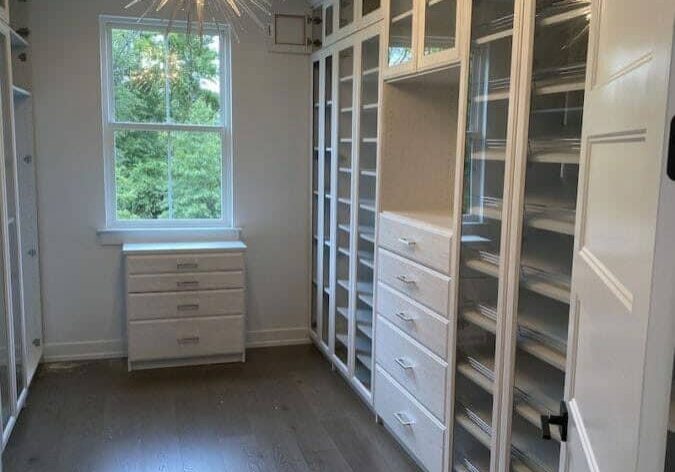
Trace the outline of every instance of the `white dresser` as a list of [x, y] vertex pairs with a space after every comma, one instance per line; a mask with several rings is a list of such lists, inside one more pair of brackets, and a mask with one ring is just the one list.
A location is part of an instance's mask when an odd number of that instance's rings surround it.
[[442, 471], [446, 438], [448, 407], [447, 395], [449, 318], [453, 315], [451, 307], [450, 248], [452, 237], [449, 218], [431, 214], [412, 214], [384, 212], [379, 217], [376, 347], [375, 409], [384, 423], [429, 472]]
[[245, 361], [245, 305], [246, 291], [245, 257], [246, 245], [239, 241], [221, 242], [135, 244], [124, 244], [123, 251], [125, 260], [128, 349], [129, 370], [155, 367]]

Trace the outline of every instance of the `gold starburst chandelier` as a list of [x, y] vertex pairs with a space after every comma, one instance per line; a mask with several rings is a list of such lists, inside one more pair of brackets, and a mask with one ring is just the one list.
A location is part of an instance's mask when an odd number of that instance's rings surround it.
[[265, 29], [271, 15], [271, 0], [132, 0], [124, 7], [128, 9], [137, 6], [145, 6], [145, 10], [140, 17], [141, 19], [154, 12], [159, 13], [166, 8], [170, 11], [167, 27], [167, 31], [171, 29], [175, 21], [180, 20], [185, 21], [188, 35], [195, 31], [202, 37], [206, 25], [210, 24], [220, 28], [229, 24], [237, 42], [238, 40], [238, 31], [246, 31], [246, 23], [245, 18], [249, 18], [261, 31]]

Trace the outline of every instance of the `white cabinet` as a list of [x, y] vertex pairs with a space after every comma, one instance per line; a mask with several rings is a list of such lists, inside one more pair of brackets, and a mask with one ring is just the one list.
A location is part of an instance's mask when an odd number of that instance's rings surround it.
[[367, 402], [372, 404], [373, 360], [376, 212], [379, 151], [380, 57], [381, 24], [370, 26], [313, 55], [312, 77], [313, 81], [312, 210], [312, 294], [311, 337]]
[[412, 74], [422, 71], [442, 67], [459, 61], [460, 57], [459, 41], [464, 25], [462, 18], [468, 2], [460, 0], [385, 0], [384, 12], [386, 24], [386, 50], [384, 78], [389, 79]]
[[322, 22], [323, 24], [323, 46], [327, 47], [338, 41], [343, 39], [352, 34], [363, 30], [374, 23], [378, 22], [382, 17], [382, 0], [327, 0], [321, 6], [323, 14]]
[[127, 302], [128, 359], [129, 369], [135, 369], [175, 365], [240, 361], [245, 360], [245, 273], [244, 254], [246, 247], [242, 242], [224, 242], [220, 243], [162, 244], [124, 244], [123, 251], [125, 258]]
[[[28, 41], [10, 28], [7, 24], [8, 1], [4, 0], [0, 5], [0, 97], [2, 121], [2, 155], [0, 169], [0, 221], [2, 247], [1, 254], [2, 268], [0, 306], [0, 396], [2, 416], [3, 446], [7, 442], [26, 399], [28, 389], [42, 354], [42, 311], [40, 293], [39, 252], [38, 246], [35, 159], [33, 148], [32, 99], [30, 91], [30, 47]], [[16, 15], [14, 23], [21, 27], [29, 24], [26, 17], [27, 7], [14, 0], [11, 6]], [[23, 35], [28, 33], [27, 29], [21, 28]]]
[[574, 335], [570, 292], [586, 68], [590, 3], [582, 1], [560, 3], [482, 0], [473, 2], [467, 80], [465, 158], [456, 171], [463, 175], [462, 224], [458, 246], [457, 323], [455, 352], [453, 465], [456, 469], [547, 471], [563, 470], [564, 430], [553, 423], [562, 419], [561, 403], [566, 399], [566, 387], [570, 379], [567, 347], [574, 345]]

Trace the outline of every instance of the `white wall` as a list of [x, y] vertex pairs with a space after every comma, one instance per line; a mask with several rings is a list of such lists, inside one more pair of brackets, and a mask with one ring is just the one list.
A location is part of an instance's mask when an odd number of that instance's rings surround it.
[[[31, 0], [31, 34], [35, 107], [40, 236], [45, 330], [45, 357], [51, 359], [115, 356], [124, 352], [125, 334], [120, 247], [99, 245], [96, 230], [105, 226], [100, 98], [99, 14], [125, 15], [126, 0]], [[307, 56], [268, 54], [262, 33], [253, 30], [232, 46], [233, 119], [235, 143], [235, 218], [249, 247], [248, 257], [249, 307], [249, 341], [251, 345], [305, 340], [308, 314], [307, 286], [308, 270], [308, 192], [309, 170], [307, 166], [309, 65]], [[286, 0], [284, 10], [304, 7], [299, 0]]]

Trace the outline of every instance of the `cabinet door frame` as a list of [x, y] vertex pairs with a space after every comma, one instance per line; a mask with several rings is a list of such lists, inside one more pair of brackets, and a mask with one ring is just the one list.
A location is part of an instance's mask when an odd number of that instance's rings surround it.
[[[339, 23], [338, 19], [338, 2], [335, 0], [330, 0], [322, 5], [322, 30], [323, 46], [324, 48], [334, 43], [338, 36], [338, 27]], [[326, 34], [326, 27], [328, 23], [327, 18], [327, 13], [329, 8], [332, 8], [331, 27], [331, 34]]]
[[415, 72], [417, 68], [418, 44], [419, 18], [420, 14], [421, 0], [412, 0], [411, 54], [412, 53], [411, 60], [405, 63], [393, 66], [389, 66], [389, 49], [391, 33], [391, 0], [384, 0], [384, 18], [385, 24], [384, 43], [381, 49], [383, 52], [383, 61], [384, 67], [382, 73], [382, 77], [386, 80], [410, 75]]
[[[7, 74], [6, 79], [9, 92], [7, 98], [9, 102], [3, 108], [0, 124], [4, 130], [7, 121], [11, 136], [4, 138], [0, 170], [0, 207], [2, 227], [2, 237], [3, 264], [5, 292], [4, 294], [6, 311], [7, 332], [10, 385], [10, 404], [6, 404], [5, 399], [0, 399], [3, 408], [10, 408], [11, 414], [7, 426], [3, 431], [3, 446], [7, 442], [27, 397], [27, 383], [28, 379], [26, 367], [27, 353], [25, 323], [23, 306], [24, 290], [21, 257], [22, 252], [20, 219], [18, 201], [19, 197], [18, 188], [18, 178], [16, 160], [16, 143], [12, 86], [13, 82], [11, 58], [11, 36], [9, 26], [0, 22], [0, 34], [5, 40], [5, 49]], [[7, 179], [14, 179], [14, 197], [16, 208], [16, 214], [15, 223], [17, 235], [18, 266], [17, 281], [19, 285], [20, 309], [20, 326], [15, 325], [14, 305], [12, 301], [12, 292], [11, 249], [9, 239], [9, 229], [8, 218], [9, 212], [7, 198]], [[23, 383], [23, 388], [20, 393], [17, 389], [16, 365], [17, 355], [21, 356]], [[21, 353], [17, 353], [15, 342], [17, 329], [22, 339]], [[13, 160], [14, 163], [11, 176], [6, 174], [6, 163], [7, 159]], [[10, 150], [4, 144], [8, 139], [12, 145]], [[8, 112], [10, 116], [4, 116], [4, 112]]]
[[464, 0], [456, 0], [455, 28], [455, 42], [454, 47], [428, 55], [424, 55], [426, 20], [426, 7], [430, 0], [419, 0], [420, 5], [418, 25], [417, 60], [417, 69], [420, 71], [425, 71], [453, 64], [459, 61], [463, 48], [461, 43], [465, 38], [463, 31], [467, 26], [470, 30], [470, 23], [467, 22], [468, 18], [468, 3]]
[[[329, 342], [324, 342], [322, 337], [323, 329], [324, 264], [330, 261], [325, 261], [324, 254], [325, 230], [324, 211], [326, 202], [325, 195], [325, 138], [324, 134], [325, 122], [325, 60], [327, 55], [326, 51], [321, 51], [311, 55], [310, 66], [310, 83], [313, 83], [313, 64], [318, 62], [319, 66], [318, 93], [319, 117], [317, 130], [318, 136], [317, 144], [318, 148], [318, 175], [317, 222], [317, 279], [316, 296], [317, 324], [316, 331], [312, 331], [310, 323], [309, 336], [314, 339], [315, 343], [324, 354], [329, 355]], [[313, 95], [310, 95], [310, 107], [314, 108]], [[314, 152], [313, 142], [310, 142], [310, 153]], [[311, 282], [311, 270], [309, 277]]]
[[[514, 0], [514, 19], [511, 49], [511, 58], [508, 121], [506, 136], [506, 153], [504, 174], [502, 215], [500, 232], [501, 236], [499, 273], [498, 318], [495, 336], [495, 367], [492, 400], [492, 415], [493, 431], [490, 450], [491, 458], [490, 472], [508, 471], [508, 462], [504, 463], [499, 452], [504, 444], [511, 444], [504, 439], [503, 413], [503, 396], [505, 391], [510, 391], [510, 379], [503, 367], [509, 359], [506, 349], [509, 345], [507, 315], [509, 303], [509, 279], [514, 263], [510, 245], [512, 216], [511, 212], [514, 193], [517, 189], [514, 185], [514, 175], [517, 164], [518, 117], [522, 108], [520, 89], [523, 82], [520, 57], [523, 37], [523, 18], [531, 0]], [[471, 86], [469, 70], [470, 64], [472, 7], [462, 14], [463, 20], [467, 22], [462, 33], [465, 39], [460, 48], [463, 65], [460, 82], [460, 109], [458, 124], [455, 194], [454, 205], [455, 223], [452, 247], [452, 278], [455, 282], [451, 294], [451, 300], [455, 315], [454, 322], [450, 323], [450, 333], [448, 347], [448, 368], [452, 369], [448, 377], [448, 432], [446, 466], [449, 471], [454, 459], [455, 383], [457, 360], [456, 352], [458, 337], [459, 308], [460, 298], [461, 237], [463, 224], [463, 198], [467, 124], [469, 116]]]

